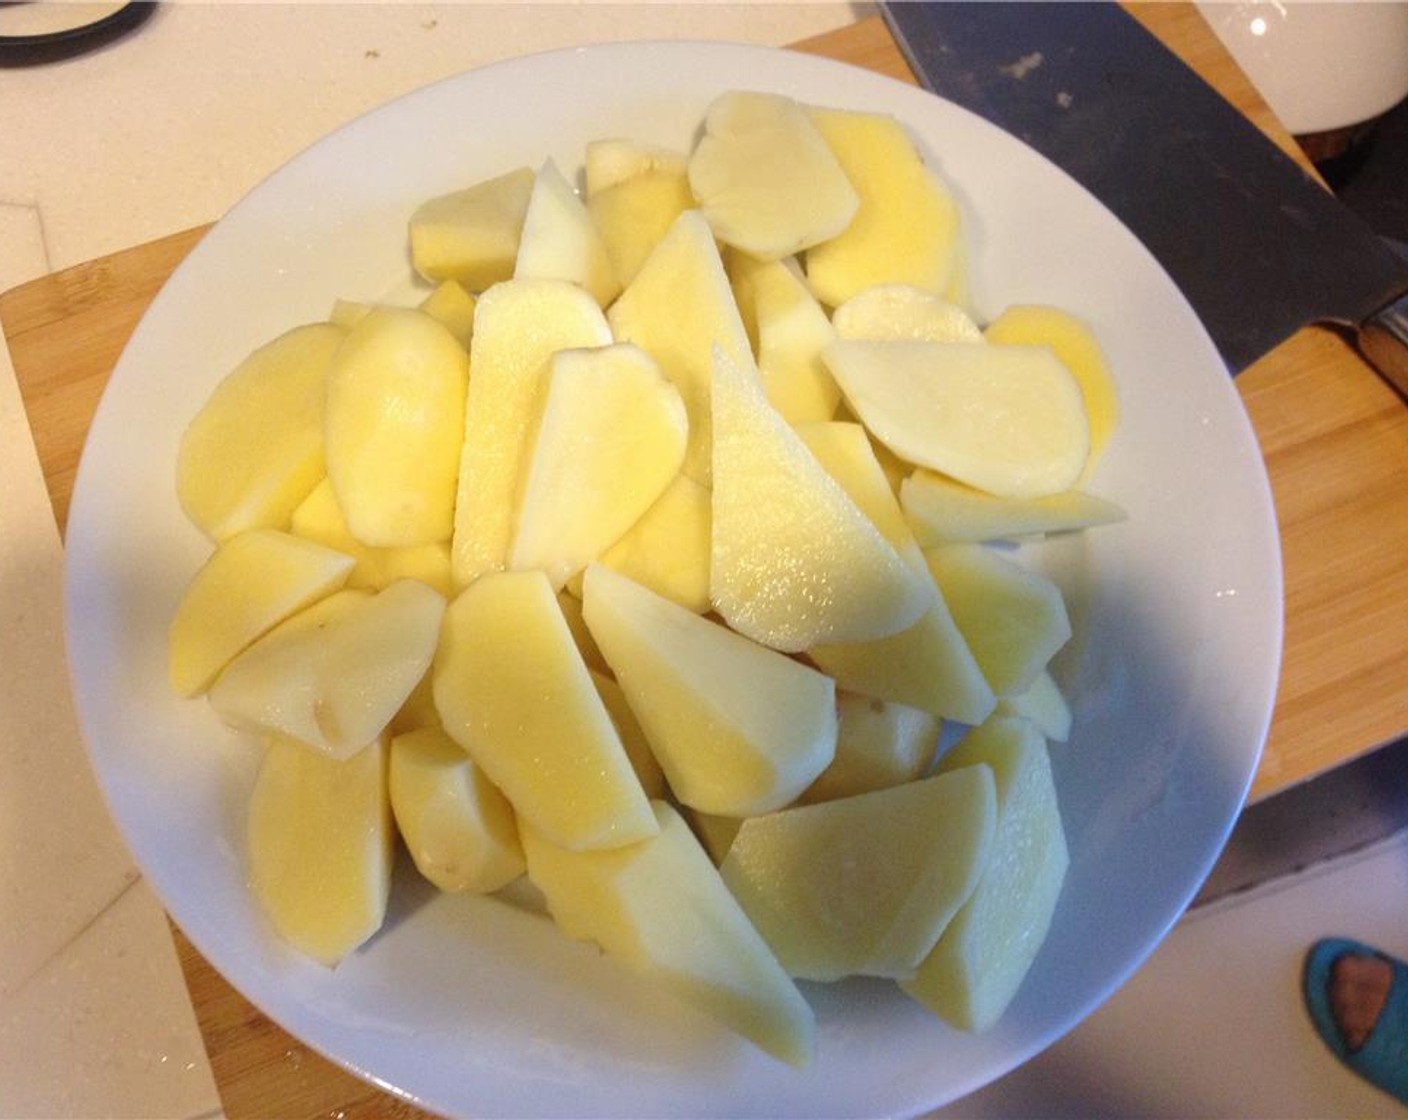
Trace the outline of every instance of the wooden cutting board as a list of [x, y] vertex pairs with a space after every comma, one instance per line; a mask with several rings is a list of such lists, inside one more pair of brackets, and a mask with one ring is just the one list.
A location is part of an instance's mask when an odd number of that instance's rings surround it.
[[[1279, 699], [1253, 795], [1265, 797], [1408, 732], [1408, 484], [1408, 409], [1341, 338], [1324, 330], [1305, 329], [1235, 380], [1255, 427], [1271, 478], [1280, 523], [1285, 570], [1286, 638]], [[59, 523], [62, 528], [81, 448], [101, 391], [127, 339], [152, 297], [208, 228], [203, 226], [54, 274], [0, 295], [0, 315]], [[425, 1114], [332, 1065], [289, 1036], [235, 992], [175, 930], [191, 994], [228, 1117], [411, 1117]], [[1304, 157], [1190, 4], [1131, 5], [1136, 16], [1304, 166]], [[881, 19], [874, 17], [796, 47], [866, 67], [906, 81], [914, 80]]]

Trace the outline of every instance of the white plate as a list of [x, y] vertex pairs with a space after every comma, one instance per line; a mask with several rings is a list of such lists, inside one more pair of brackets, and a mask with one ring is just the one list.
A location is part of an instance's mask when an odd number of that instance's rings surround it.
[[[117, 820], [152, 885], [195, 946], [245, 994], [295, 1035], [356, 1071], [435, 1110], [458, 1115], [841, 1115], [920, 1112], [983, 1085], [1051, 1043], [1107, 997], [1141, 962], [1176, 919], [1212, 863], [1244, 798], [1267, 728], [1280, 655], [1281, 586], [1277, 536], [1264, 468], [1232, 382], [1187, 304], [1137, 241], [1088, 195], [1030, 150], [968, 113], [903, 84], [826, 60], [763, 48], [678, 43], [595, 46], [514, 60], [437, 84], [367, 115], [317, 144], [262, 184], [209, 233], [153, 303], [117, 367], [93, 426], [74, 495], [68, 535], [68, 634], [78, 708], [92, 758]], [[172, 477], [179, 435], [218, 379], [253, 347], [296, 323], [325, 317], [334, 297], [373, 298], [406, 285], [406, 219], [419, 200], [551, 155], [565, 168], [579, 167], [585, 141], [613, 134], [687, 147], [709, 99], [726, 88], [773, 89], [812, 102], [896, 114], [955, 186], [966, 212], [974, 303], [984, 317], [1018, 300], [1059, 303], [1092, 322], [1120, 379], [1125, 418], [1094, 485], [1129, 510], [1129, 522], [1027, 551], [1067, 587], [1078, 633], [1058, 669], [1077, 705], [1076, 735], [1053, 752], [1074, 861], [1052, 932], [1028, 982], [998, 1029], [983, 1037], [960, 1036], [878, 981], [807, 987], [819, 1014], [819, 1055], [808, 1071], [790, 1069], [649, 989], [531, 914], [499, 902], [436, 895], [403, 874], [385, 931], [333, 972], [299, 958], [270, 936], [243, 885], [243, 808], [256, 748], [220, 727], [204, 703], [176, 701], [165, 684], [165, 628], [184, 585], [209, 548], [178, 512]]]

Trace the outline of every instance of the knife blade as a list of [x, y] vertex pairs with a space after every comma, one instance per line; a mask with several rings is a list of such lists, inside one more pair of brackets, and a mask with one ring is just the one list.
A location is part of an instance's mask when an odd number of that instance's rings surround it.
[[1408, 740], [1398, 740], [1248, 807], [1241, 815], [1217, 861], [1189, 909], [1198, 908], [1284, 878], [1310, 871], [1332, 860], [1357, 852], [1408, 828]]
[[1120, 6], [1106, 2], [899, 2], [881, 4], [889, 27], [915, 75], [926, 89], [975, 112], [1045, 155], [1100, 199], [1156, 257], [1187, 298], [1234, 376], [1308, 323], [1320, 323], [1343, 331], [1388, 382], [1408, 397], [1408, 263]]

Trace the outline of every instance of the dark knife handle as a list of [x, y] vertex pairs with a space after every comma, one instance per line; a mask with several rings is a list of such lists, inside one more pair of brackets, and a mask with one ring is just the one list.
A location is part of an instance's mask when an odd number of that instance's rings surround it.
[[1408, 293], [1405, 293], [1358, 325], [1357, 343], [1359, 351], [1401, 395], [1408, 399]]

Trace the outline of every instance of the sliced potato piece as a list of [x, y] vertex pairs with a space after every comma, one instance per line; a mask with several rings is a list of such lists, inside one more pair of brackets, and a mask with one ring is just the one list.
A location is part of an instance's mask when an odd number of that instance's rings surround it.
[[772, 260], [789, 256], [836, 236], [850, 225], [860, 201], [847, 175], [803, 106], [785, 96], [734, 90], [717, 97], [707, 110], [703, 135], [691, 155], [688, 167], [689, 183], [711, 228], [720, 240], [754, 256]]
[[718, 348], [731, 360], [752, 367], [751, 349], [712, 232], [697, 210], [689, 210], [678, 217], [607, 314], [617, 341], [635, 343], [651, 355], [681, 392], [689, 420], [689, 441], [684, 470], [701, 485], [709, 485], [712, 453], [711, 392], [714, 350]]
[[536, 568], [545, 571], [555, 590], [602, 553], [637, 522], [678, 474], [685, 457], [688, 434], [685, 409], [678, 389], [663, 377], [656, 362], [633, 344], [616, 344], [599, 348], [558, 351], [551, 360], [543, 411], [524, 479], [515, 535], [507, 563], [514, 570]]
[[328, 373], [326, 413], [327, 473], [351, 533], [365, 544], [383, 547], [420, 546], [448, 540], [452, 532], [460, 453], [464, 438], [464, 406], [468, 374], [468, 355], [449, 330], [431, 316], [419, 310], [386, 307], [373, 310], [352, 329], [337, 352]]
[[828, 982], [856, 974], [900, 978], [911, 977], [955, 914], [975, 890], [990, 856], [998, 810], [993, 776], [987, 765], [979, 765], [873, 792], [745, 819], [721, 866], [720, 875], [791, 976]]
[[982, 764], [991, 767], [997, 783], [998, 819], [991, 858], [974, 895], [957, 914], [913, 978], [900, 984], [904, 991], [953, 1026], [976, 1033], [992, 1029], [1020, 988], [1049, 930], [1070, 861], [1046, 745], [1038, 732], [1023, 720], [1000, 716], [969, 733], [940, 765], [943, 770]]
[[490, 894], [522, 875], [526, 867], [511, 804], [458, 745], [440, 727], [428, 727], [398, 735], [390, 741], [389, 795], [396, 826], [419, 872], [443, 891]]
[[978, 664], [998, 697], [1014, 696], [1026, 691], [1073, 633], [1061, 590], [1049, 579], [983, 545], [955, 544], [934, 548], [925, 553], [931, 571]]
[[552, 588], [541, 571], [487, 573], [461, 593], [448, 610], [434, 668], [434, 696], [443, 726], [511, 802], [521, 822], [528, 822], [556, 843], [575, 850], [617, 847], [640, 840], [656, 832], [655, 818], [614, 725], [558, 607]]
[[229, 539], [219, 546], [188, 584], [168, 630], [168, 662], [171, 685], [178, 695], [189, 697], [205, 691], [226, 665], [256, 639], [295, 613], [344, 586], [354, 566], [353, 557], [276, 530], [248, 530]]
[[717, 1020], [781, 1060], [800, 1067], [808, 1063], [814, 1047], [815, 1022], [811, 1008], [742, 911], [681, 816], [665, 802], [653, 802], [659, 833], [650, 839], [612, 851], [576, 853], [557, 847], [530, 826], [522, 832], [531, 880], [542, 890], [553, 918], [567, 935], [596, 942], [612, 957]]
[[324, 476], [324, 409], [327, 373], [345, 331], [326, 322], [296, 327], [255, 350], [218, 384], [182, 435], [176, 466], [176, 493], [184, 514], [216, 543], [250, 528], [286, 528], [291, 512]]
[[926, 165], [901, 124], [889, 115], [833, 109], [811, 108], [809, 114], [854, 186], [861, 201], [852, 223], [834, 238], [809, 250], [806, 257], [807, 280], [822, 303], [836, 308], [863, 290], [879, 284], [904, 283], [944, 296], [951, 290], [958, 259], [961, 229], [958, 206], [938, 173]]
[[979, 343], [838, 341], [827, 348], [823, 356], [853, 409], [872, 434], [902, 458], [999, 496], [1029, 498], [1069, 490], [1084, 469], [1089, 449], [1089, 431], [1079, 385], [1047, 348], [1007, 347]]
[[551, 159], [538, 170], [524, 221], [514, 272], [516, 278], [538, 278], [566, 280], [580, 285], [604, 308], [622, 289], [605, 245], [586, 207]]
[[1076, 489], [1030, 498], [1002, 498], [962, 484], [931, 471], [919, 469], [902, 481], [899, 489], [900, 503], [922, 547], [951, 542], [977, 542], [1009, 540], [1027, 536], [1070, 531], [1119, 522], [1127, 516], [1124, 510], [1113, 502]]
[[343, 760], [381, 735], [423, 677], [434, 652], [445, 605], [443, 597], [422, 582], [402, 579], [376, 594], [348, 590], [340, 591], [291, 617], [249, 647], [226, 667], [208, 692], [211, 706], [228, 724], [241, 729], [286, 735]]
[[453, 278], [471, 293], [478, 293], [512, 276], [535, 175], [530, 167], [520, 167], [503, 175], [485, 180], [465, 189], [431, 199], [418, 207], [409, 220], [409, 239], [413, 266], [421, 275], [434, 282]]
[[797, 651], [826, 643], [866, 641], [894, 634], [913, 624], [933, 599], [921, 576], [904, 561], [836, 481], [822, 467], [794, 431], [769, 403], [753, 371], [718, 355], [713, 386], [714, 439], [711, 598], [720, 615], [738, 632], [778, 650]]
[[996, 704], [996, 697], [967, 639], [959, 628], [941, 593], [931, 593], [927, 610], [916, 623], [894, 635], [866, 642], [819, 645], [808, 650], [809, 658], [841, 687], [870, 697], [918, 708], [938, 717], [972, 725], [989, 716]]
[[337, 760], [281, 735], [268, 738], [249, 803], [247, 841], [250, 889], [279, 936], [300, 951], [330, 968], [370, 938], [382, 926], [390, 890], [395, 836], [386, 783], [387, 742], [379, 737], [346, 760]]
[[677, 799], [705, 812], [739, 816], [772, 810], [793, 800], [829, 764], [835, 748], [836, 718], [833, 683], [823, 674], [695, 614], [601, 565], [592, 565], [584, 577], [584, 617], [623, 690]]

